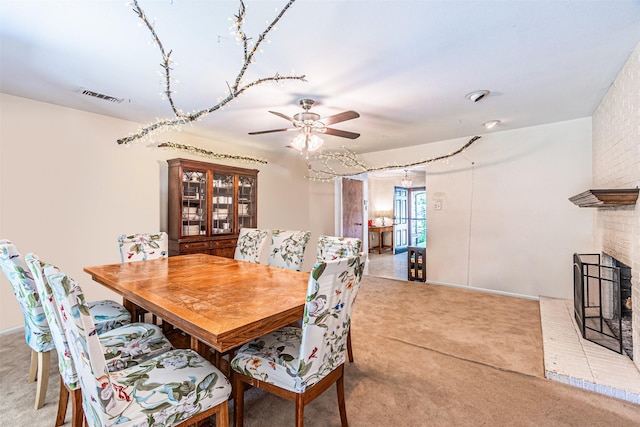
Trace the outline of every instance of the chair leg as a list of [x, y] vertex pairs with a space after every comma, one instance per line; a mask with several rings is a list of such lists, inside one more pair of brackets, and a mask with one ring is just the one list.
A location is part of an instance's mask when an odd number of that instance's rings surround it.
[[349, 362], [354, 362], [353, 352], [352, 348], [351, 337], [351, 329], [349, 329], [347, 337], [347, 353]]
[[229, 425], [229, 413], [228, 402], [224, 402], [226, 403], [222, 406], [220, 410], [216, 415], [215, 425], [218, 426], [228, 427]]
[[339, 377], [336, 382], [337, 395], [338, 399], [338, 403], [342, 427], [348, 427], [348, 423], [346, 409], [344, 391], [344, 377], [343, 372]]
[[36, 410], [41, 408], [44, 404], [47, 389], [48, 385], [48, 380], [50, 365], [50, 350], [45, 352], [38, 353], [37, 360], [37, 386], [35, 404], [34, 406]]
[[38, 370], [38, 354], [39, 353], [32, 349], [31, 348], [30, 367], [28, 381], [28, 382], [32, 382], [36, 380], [36, 378]]
[[59, 395], [58, 408], [56, 418], [55, 427], [58, 427], [64, 424], [66, 416], [67, 409], [69, 398], [69, 391], [65, 384], [61, 375], [60, 377], [60, 388]]
[[238, 376], [232, 373], [233, 384], [234, 404], [235, 409], [234, 411], [235, 423], [235, 427], [243, 427], [244, 403], [244, 390], [245, 386]]
[[72, 416], [71, 427], [82, 427], [86, 425], [86, 421], [82, 405], [82, 395], [80, 389], [70, 390], [72, 406]]
[[304, 425], [304, 406], [303, 393], [302, 395], [301, 393], [296, 395], [295, 403], [296, 407], [296, 412], [295, 419], [296, 427], [303, 427]]

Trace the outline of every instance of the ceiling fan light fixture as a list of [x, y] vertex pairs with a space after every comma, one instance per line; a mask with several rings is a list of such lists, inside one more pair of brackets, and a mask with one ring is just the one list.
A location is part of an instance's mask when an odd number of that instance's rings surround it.
[[315, 134], [314, 134], [310, 136], [308, 143], [308, 151], [312, 152], [317, 150], [322, 146], [324, 142], [322, 138]]
[[315, 134], [309, 135], [303, 133], [299, 133], [292, 141], [290, 145], [294, 148], [302, 152], [303, 151], [312, 152], [318, 150], [322, 146], [324, 142], [322, 138]]
[[305, 135], [301, 133], [294, 138], [293, 139], [291, 143], [291, 146], [296, 149], [300, 151], [304, 150], [306, 137]]
[[498, 125], [501, 121], [499, 120], [493, 120], [483, 123], [483, 126], [487, 129], [491, 129]]
[[479, 91], [474, 91], [466, 95], [465, 98], [473, 102], [478, 102], [490, 94], [490, 90], [477, 90]]

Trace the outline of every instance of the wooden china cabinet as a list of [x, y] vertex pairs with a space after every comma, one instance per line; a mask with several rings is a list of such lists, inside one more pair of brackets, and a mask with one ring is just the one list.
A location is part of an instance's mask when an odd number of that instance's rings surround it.
[[234, 254], [238, 235], [240, 228], [257, 228], [257, 170], [239, 168], [180, 158], [168, 160], [168, 220], [169, 256], [194, 253], [204, 253], [232, 258]]

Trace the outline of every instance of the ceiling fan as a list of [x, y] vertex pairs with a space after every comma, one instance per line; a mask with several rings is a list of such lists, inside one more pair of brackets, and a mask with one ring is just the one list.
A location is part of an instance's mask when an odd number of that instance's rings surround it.
[[358, 138], [361, 134], [327, 127], [330, 125], [360, 117], [359, 113], [352, 111], [348, 111], [321, 118], [319, 114], [309, 111], [316, 101], [310, 99], [300, 99], [300, 105], [304, 111], [296, 114], [291, 117], [281, 113], [273, 111], [269, 112], [291, 122], [294, 127], [253, 132], [249, 132], [250, 135], [255, 135], [268, 133], [299, 130], [300, 134], [293, 139], [290, 146], [306, 153], [319, 149], [324, 142], [317, 134], [325, 134], [352, 139]]

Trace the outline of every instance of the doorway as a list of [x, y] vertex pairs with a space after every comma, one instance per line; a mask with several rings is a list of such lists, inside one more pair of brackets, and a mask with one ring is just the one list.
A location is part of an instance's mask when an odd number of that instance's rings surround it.
[[396, 245], [394, 249], [394, 253], [398, 253], [406, 251], [408, 246], [416, 246], [426, 244], [426, 191], [424, 186], [420, 187], [405, 188], [403, 187], [395, 187], [394, 192], [394, 215], [395, 237]]

